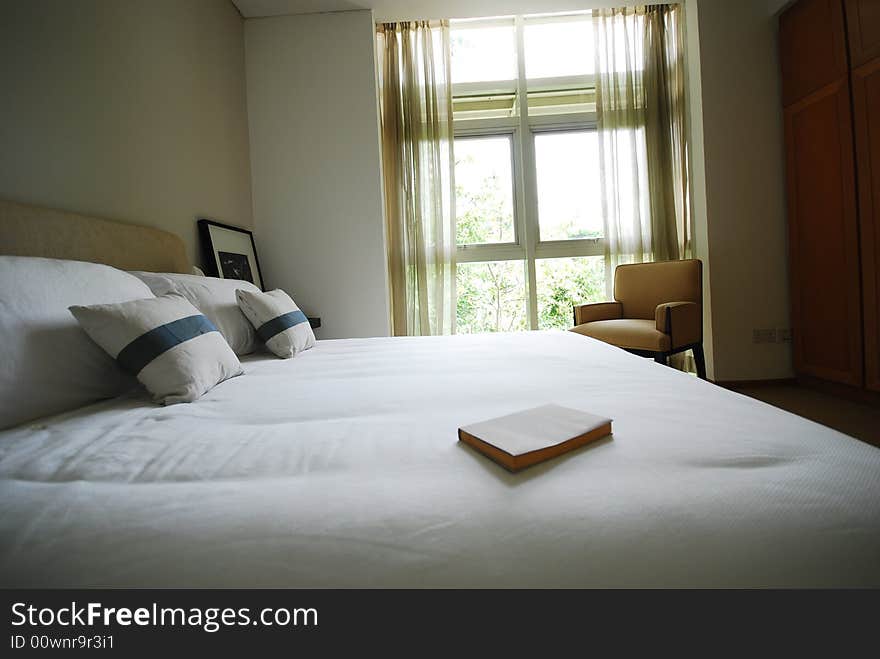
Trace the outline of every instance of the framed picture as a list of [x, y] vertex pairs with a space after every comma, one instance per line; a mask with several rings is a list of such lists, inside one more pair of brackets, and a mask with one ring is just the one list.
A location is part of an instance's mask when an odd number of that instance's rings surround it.
[[206, 274], [211, 276], [249, 281], [263, 290], [263, 283], [252, 232], [248, 230], [206, 219], [198, 219], [198, 226]]

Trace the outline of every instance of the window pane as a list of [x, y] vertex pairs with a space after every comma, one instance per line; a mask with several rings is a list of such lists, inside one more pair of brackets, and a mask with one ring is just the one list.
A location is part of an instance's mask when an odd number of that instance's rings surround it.
[[573, 326], [573, 306], [578, 304], [598, 302], [606, 300], [604, 256], [540, 259], [536, 261], [536, 277], [539, 329], [567, 329]]
[[507, 136], [467, 138], [455, 138], [456, 237], [458, 245], [515, 242], [511, 153], [511, 139]]
[[524, 261], [502, 261], [500, 262], [486, 262], [458, 263], [457, 268], [457, 333], [465, 333], [511, 331], [525, 330], [529, 327], [526, 310], [525, 265]]
[[530, 117], [545, 115], [559, 115], [575, 113], [596, 112], [596, 94], [594, 88], [583, 88], [581, 89], [569, 89], [553, 91], [533, 91], [528, 93], [528, 112]]
[[544, 241], [603, 237], [603, 227], [601, 211], [598, 152], [598, 139], [595, 131], [578, 131], [574, 132], [552, 132], [535, 134], [535, 151], [537, 179], [540, 239]]
[[510, 25], [478, 28], [450, 28], [451, 69], [452, 83], [458, 83], [514, 80], [517, 76], [516, 69], [515, 38], [514, 27]]
[[514, 117], [516, 105], [516, 93], [503, 94], [494, 94], [472, 95], [458, 96], [453, 98], [453, 112], [455, 120], [499, 118]]
[[529, 80], [541, 78], [594, 74], [594, 56], [593, 33], [589, 19], [585, 18], [568, 20], [556, 20], [552, 22], [526, 22], [524, 28], [526, 75]]

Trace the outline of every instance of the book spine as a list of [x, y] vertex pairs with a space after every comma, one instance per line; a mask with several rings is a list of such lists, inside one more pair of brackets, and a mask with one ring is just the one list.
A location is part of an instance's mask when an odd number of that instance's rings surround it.
[[460, 429], [458, 431], [459, 441], [465, 443], [503, 467], [509, 471], [516, 472], [519, 468], [515, 457], [499, 449]]

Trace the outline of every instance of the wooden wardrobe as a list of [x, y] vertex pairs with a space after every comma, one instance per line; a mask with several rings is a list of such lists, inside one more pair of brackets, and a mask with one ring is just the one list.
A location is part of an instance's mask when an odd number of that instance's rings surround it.
[[[786, 152], [792, 327], [795, 371], [800, 378], [836, 383], [855, 393], [880, 391], [880, 170], [880, 0], [799, 0], [781, 15], [779, 35]], [[871, 393], [868, 400], [880, 400]]]

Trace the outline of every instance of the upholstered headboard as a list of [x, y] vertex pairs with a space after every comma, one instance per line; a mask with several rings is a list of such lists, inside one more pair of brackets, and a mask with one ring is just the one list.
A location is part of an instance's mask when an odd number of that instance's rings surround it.
[[158, 229], [108, 220], [62, 211], [0, 200], [0, 255], [36, 256], [103, 263], [125, 270], [189, 273], [191, 268], [184, 243], [178, 235]]

